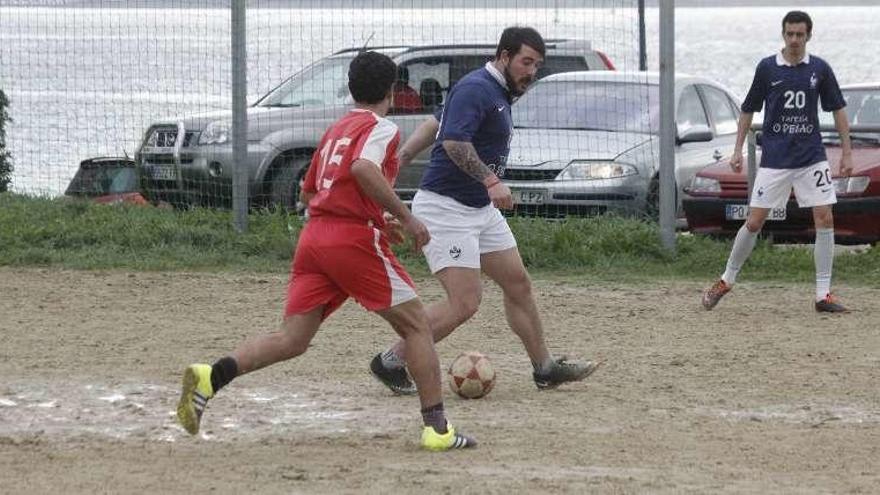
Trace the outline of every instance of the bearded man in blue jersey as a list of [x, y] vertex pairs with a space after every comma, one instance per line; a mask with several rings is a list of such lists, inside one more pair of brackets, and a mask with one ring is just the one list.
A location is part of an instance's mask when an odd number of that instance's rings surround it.
[[[498, 284], [504, 293], [504, 306], [508, 324], [523, 343], [533, 366], [533, 379], [539, 389], [553, 388], [563, 383], [582, 380], [596, 370], [598, 363], [591, 361], [576, 363], [553, 357], [548, 351], [529, 276], [523, 264], [513, 234], [498, 208], [511, 209], [514, 204], [510, 189], [502, 182], [513, 127], [511, 106], [535, 79], [545, 55], [545, 45], [540, 33], [529, 27], [509, 27], [502, 33], [494, 60], [464, 76], [451, 89], [441, 112], [421, 124], [400, 150], [401, 167], [433, 143], [431, 158], [413, 202], [413, 212], [428, 228], [432, 240], [422, 248], [431, 270], [443, 285], [447, 298], [426, 308], [435, 341], [440, 341], [477, 312], [482, 296], [481, 271]], [[376, 356], [371, 363], [371, 372], [394, 392], [404, 394], [414, 393], [415, 389], [406, 372], [402, 341]]]
[[852, 173], [851, 144], [844, 100], [831, 67], [823, 60], [806, 52], [806, 44], [811, 39], [812, 21], [807, 13], [793, 10], [782, 19], [782, 33], [786, 47], [780, 52], [764, 59], [758, 64], [752, 85], [742, 107], [734, 153], [730, 161], [733, 170], [739, 172], [742, 168], [742, 146], [752, 122], [753, 114], [766, 105], [763, 126], [761, 163], [753, 187], [748, 217], [738, 232], [724, 274], [703, 294], [702, 305], [710, 311], [732, 287], [742, 266], [752, 251], [757, 237], [771, 209], [785, 205], [793, 188], [799, 206], [812, 208], [816, 234], [814, 253], [816, 277], [815, 311], [820, 312], [844, 312], [848, 310], [832, 295], [830, 291], [834, 245], [832, 205], [836, 202], [835, 188], [819, 130], [818, 105], [820, 98], [823, 111], [832, 112], [842, 148], [838, 175], [845, 177]]

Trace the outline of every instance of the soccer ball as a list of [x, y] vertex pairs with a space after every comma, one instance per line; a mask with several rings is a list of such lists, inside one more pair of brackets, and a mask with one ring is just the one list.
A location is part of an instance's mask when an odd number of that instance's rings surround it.
[[466, 399], [475, 399], [480, 398], [488, 394], [494, 386], [496, 375], [494, 368], [486, 356], [478, 352], [470, 351], [461, 354], [453, 361], [448, 370], [450, 387], [453, 392]]

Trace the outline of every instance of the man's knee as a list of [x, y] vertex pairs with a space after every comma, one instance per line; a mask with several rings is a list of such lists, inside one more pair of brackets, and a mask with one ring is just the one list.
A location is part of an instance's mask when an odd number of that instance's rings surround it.
[[417, 314], [407, 315], [407, 317], [398, 323], [398, 333], [405, 339], [423, 337], [430, 338], [431, 333], [427, 315], [422, 311]]
[[285, 358], [290, 359], [304, 354], [307, 350], [309, 345], [309, 341], [301, 338], [295, 334], [287, 333], [282, 333], [283, 342], [282, 347], [285, 352]]
[[505, 297], [517, 301], [523, 300], [532, 297], [532, 287], [531, 280], [526, 270], [523, 269], [517, 273], [510, 275], [505, 281], [502, 287]]
[[407, 339], [420, 336], [431, 336], [430, 327], [427, 315], [424, 310], [424, 308], [418, 300], [414, 300], [393, 308], [381, 313], [386, 320], [390, 323], [395, 330], [402, 338]]
[[478, 310], [481, 303], [482, 294], [479, 292], [466, 297], [455, 298], [449, 302], [458, 323], [462, 323], [468, 320], [475, 315]]
[[831, 207], [820, 207], [814, 209], [814, 217], [815, 227], [818, 229], [824, 229], [833, 228], [833, 215]]
[[[285, 320], [277, 334], [278, 338], [277, 345], [283, 350], [285, 359], [290, 359], [298, 356], [304, 354], [307, 350], [314, 332], [309, 326], [304, 323], [302, 317], [296, 315]], [[318, 325], [320, 324], [320, 320], [318, 320]]]
[[745, 226], [748, 231], [753, 234], [759, 233], [763, 227], [766, 219], [764, 216], [756, 215], [758, 216], [749, 216], [745, 222]]

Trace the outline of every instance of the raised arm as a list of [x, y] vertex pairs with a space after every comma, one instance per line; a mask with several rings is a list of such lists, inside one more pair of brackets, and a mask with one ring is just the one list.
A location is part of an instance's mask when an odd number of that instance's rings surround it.
[[398, 152], [398, 156], [401, 167], [409, 164], [418, 155], [434, 143], [439, 129], [439, 121], [432, 115], [421, 123], [407, 139]]

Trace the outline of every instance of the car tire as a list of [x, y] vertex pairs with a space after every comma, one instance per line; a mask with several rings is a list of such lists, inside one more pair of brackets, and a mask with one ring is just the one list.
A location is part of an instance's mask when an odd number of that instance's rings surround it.
[[272, 182], [272, 194], [271, 199], [273, 204], [285, 209], [287, 212], [294, 212], [298, 214], [303, 214], [306, 209], [306, 205], [299, 201], [299, 197], [303, 179], [310, 161], [309, 157], [299, 156], [292, 156], [284, 159], [278, 171], [274, 176]]
[[650, 181], [646, 197], [646, 218], [653, 221], [659, 221], [660, 205], [660, 197], [659, 190], [660, 192], [659, 177], [656, 176]]
[[[646, 198], [646, 217], [653, 221], [659, 221], [660, 215], [660, 182], [659, 175], [655, 175], [650, 182]], [[675, 204], [676, 211], [675, 216], [678, 217], [680, 209], [677, 184], [675, 187]]]

